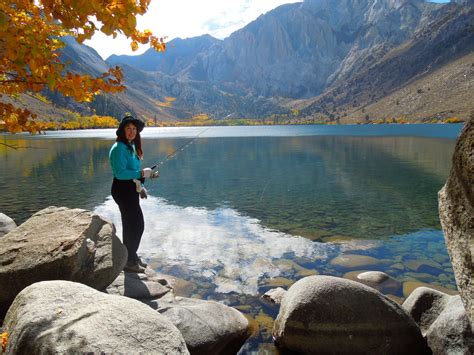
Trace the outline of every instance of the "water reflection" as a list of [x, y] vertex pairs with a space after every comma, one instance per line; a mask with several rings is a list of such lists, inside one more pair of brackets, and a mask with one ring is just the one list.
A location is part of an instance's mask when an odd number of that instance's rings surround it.
[[[224, 293], [235, 292], [241, 294], [257, 295], [259, 281], [262, 277], [269, 278], [283, 276], [285, 272], [278, 265], [278, 259], [304, 258], [314, 263], [326, 261], [330, 255], [334, 255], [337, 248], [332, 245], [321, 243], [314, 243], [307, 239], [293, 236], [268, 229], [261, 225], [258, 220], [244, 216], [229, 208], [218, 208], [212, 211], [202, 208], [173, 206], [161, 198], [151, 197], [141, 203], [145, 218], [146, 229], [139, 252], [150, 259], [158, 259], [163, 265], [185, 265], [192, 275], [204, 277], [215, 286], [215, 292]], [[111, 219], [118, 228], [118, 234], [121, 235], [120, 216], [118, 208], [111, 198], [96, 208], [96, 212]]]

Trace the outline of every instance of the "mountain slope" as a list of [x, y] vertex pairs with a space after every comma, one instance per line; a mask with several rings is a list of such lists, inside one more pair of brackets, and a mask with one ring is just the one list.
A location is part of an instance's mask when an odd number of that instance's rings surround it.
[[[327, 89], [325, 93], [303, 110], [303, 114], [310, 115], [321, 114], [332, 117], [348, 114], [353, 119], [368, 116], [364, 107], [373, 104], [385, 97], [398, 91], [398, 102], [402, 98], [403, 88], [424, 77], [434, 76], [430, 79], [426, 78], [427, 82], [441, 82], [444, 86], [432, 85], [433, 89], [437, 88], [443, 91], [443, 87], [452, 87], [450, 81], [451, 75], [440, 75], [437, 70], [464, 56], [474, 52], [474, 7], [461, 7], [451, 4], [440, 9], [434, 14], [433, 19], [417, 30], [412, 38], [401, 45], [375, 59], [375, 63], [368, 67], [363, 69], [345, 81], [337, 82]], [[464, 117], [470, 113], [470, 109], [459, 111], [455, 107], [462, 103], [452, 98], [448, 107], [439, 112], [446, 112], [442, 116], [450, 115], [452, 111]], [[398, 113], [402, 116], [416, 116], [421, 119], [422, 115], [416, 114], [414, 109], [407, 109], [403, 115], [397, 110], [392, 111], [387, 108], [384, 117], [392, 117]], [[451, 65], [446, 72], [456, 72], [463, 69]], [[466, 75], [463, 79], [468, 84], [473, 82], [472, 75]], [[424, 118], [431, 118], [436, 114], [430, 111]], [[427, 94], [423, 96], [429, 106]], [[383, 114], [379, 108], [377, 115]]]

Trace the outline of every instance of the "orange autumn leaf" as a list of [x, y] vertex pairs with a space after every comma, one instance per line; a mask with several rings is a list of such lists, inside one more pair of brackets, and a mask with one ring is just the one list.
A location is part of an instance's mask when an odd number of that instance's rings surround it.
[[0, 334], [1, 339], [2, 353], [6, 351], [6, 347], [8, 342], [8, 332], [5, 332]]

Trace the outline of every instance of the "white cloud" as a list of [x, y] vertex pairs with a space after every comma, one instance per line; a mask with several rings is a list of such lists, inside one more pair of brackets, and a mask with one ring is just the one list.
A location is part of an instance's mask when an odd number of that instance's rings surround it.
[[[207, 34], [222, 39], [254, 20], [260, 15], [286, 3], [298, 2], [302, 0], [234, 0], [230, 1], [214, 0], [203, 0], [199, 1], [187, 0], [152, 0], [147, 13], [137, 19], [138, 27], [143, 30], [148, 29], [152, 30], [155, 35], [166, 36], [168, 41], [176, 37], [187, 38]], [[113, 39], [98, 32], [87, 44], [97, 50], [104, 59], [113, 54], [140, 54], [147, 50], [148, 46], [143, 46], [136, 52], [132, 52], [129, 41], [122, 36]]]

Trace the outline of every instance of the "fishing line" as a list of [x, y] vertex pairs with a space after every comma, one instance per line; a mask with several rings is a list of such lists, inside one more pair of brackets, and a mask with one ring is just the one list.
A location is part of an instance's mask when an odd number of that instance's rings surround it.
[[203, 130], [197, 135], [187, 142], [176, 149], [172, 152], [166, 157], [162, 160], [151, 167], [152, 171], [159, 167], [161, 166], [171, 159], [184, 150], [189, 146], [199, 137], [206, 131], [210, 129], [212, 127], [208, 127]]

